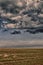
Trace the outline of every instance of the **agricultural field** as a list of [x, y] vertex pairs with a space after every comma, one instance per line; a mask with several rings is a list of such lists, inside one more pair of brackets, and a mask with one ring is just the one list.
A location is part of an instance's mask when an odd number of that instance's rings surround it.
[[0, 65], [43, 65], [43, 49], [32, 49], [34, 48], [30, 49], [31, 48], [27, 49], [29, 48], [24, 49], [23, 47], [23, 49], [19, 48], [21, 49], [16, 48], [14, 49], [0, 49]]

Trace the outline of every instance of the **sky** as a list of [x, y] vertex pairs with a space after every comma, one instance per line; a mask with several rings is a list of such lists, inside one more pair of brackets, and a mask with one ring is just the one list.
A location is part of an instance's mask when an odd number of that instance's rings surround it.
[[[9, 30], [5, 32], [3, 32], [2, 28], [0, 31], [0, 47], [7, 47], [20, 46], [32, 46], [30, 47], [36, 46], [37, 47], [38, 46], [43, 47], [43, 33], [40, 33], [32, 34], [28, 32], [29, 33], [26, 32], [25, 34], [22, 30], [21, 33], [21, 34], [16, 35], [18, 34], [13, 35], [11, 34], [12, 30]], [[14, 3], [21, 7], [24, 5], [24, 0], [22, 0], [21, 1], [23, 2], [20, 2], [20, 0], [9, 0], [12, 1], [14, 2], [12, 3]], [[0, 0], [0, 2], [3, 2], [8, 1], [8, 0]], [[27, 6], [29, 4], [28, 0], [26, 0], [25, 1], [27, 1]], [[32, 4], [31, 0], [29, 0], [31, 4]], [[37, 8], [36, 4], [35, 5]], [[27, 18], [23, 18], [26, 19], [27, 19]], [[16, 16], [16, 18], [17, 18], [17, 17]], [[28, 19], [29, 19], [30, 18], [28, 18]], [[29, 20], [29, 22], [30, 22], [30, 21]], [[14, 30], [13, 29], [13, 31], [14, 31]]]

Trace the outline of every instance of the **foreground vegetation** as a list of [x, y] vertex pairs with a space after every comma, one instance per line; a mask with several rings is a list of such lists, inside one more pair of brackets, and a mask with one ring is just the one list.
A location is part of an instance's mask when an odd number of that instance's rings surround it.
[[0, 49], [0, 65], [43, 65], [43, 49]]

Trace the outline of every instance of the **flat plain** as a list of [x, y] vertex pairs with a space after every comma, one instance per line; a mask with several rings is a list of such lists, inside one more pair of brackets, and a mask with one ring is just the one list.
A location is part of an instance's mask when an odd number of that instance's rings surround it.
[[43, 65], [43, 48], [22, 48], [24, 49], [20, 48], [11, 48], [13, 49], [9, 48], [10, 49], [6, 48], [0, 48], [0, 65]]

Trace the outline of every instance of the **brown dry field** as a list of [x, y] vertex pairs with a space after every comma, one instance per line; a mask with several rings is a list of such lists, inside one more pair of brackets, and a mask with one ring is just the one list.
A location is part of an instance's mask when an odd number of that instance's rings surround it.
[[38, 49], [40, 48], [36, 49], [37, 48], [32, 49], [34, 48], [22, 48], [24, 49], [20, 48], [18, 48], [12, 49], [14, 48], [10, 49], [12, 48], [7, 49], [9, 48], [1, 49], [0, 47], [0, 65], [43, 65], [43, 48]]

